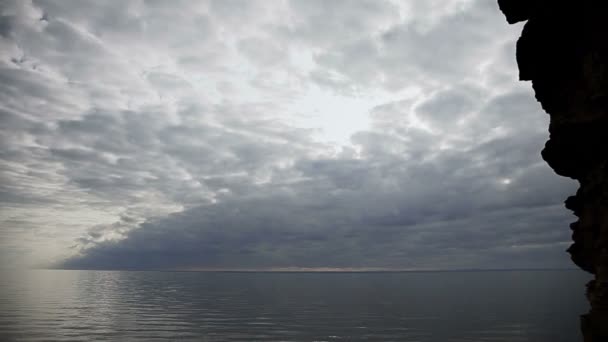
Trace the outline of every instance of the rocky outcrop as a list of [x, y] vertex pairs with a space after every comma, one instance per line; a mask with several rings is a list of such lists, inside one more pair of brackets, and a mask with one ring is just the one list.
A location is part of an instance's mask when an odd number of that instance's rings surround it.
[[520, 80], [531, 81], [537, 99], [550, 117], [550, 138], [542, 152], [543, 159], [560, 175], [579, 180], [580, 187], [576, 194], [565, 201], [566, 207], [574, 212], [578, 220], [570, 225], [574, 242], [568, 250], [574, 263], [584, 270], [593, 274], [595, 278], [587, 286], [587, 295], [591, 308], [581, 319], [584, 341], [608, 341], [608, 35], [608, 2], [601, 0], [497, 0], [509, 23], [527, 21], [517, 44], [516, 58], [518, 63]]

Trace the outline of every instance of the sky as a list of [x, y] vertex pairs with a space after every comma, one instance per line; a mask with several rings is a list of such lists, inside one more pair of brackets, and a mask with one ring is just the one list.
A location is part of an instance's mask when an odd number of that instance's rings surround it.
[[571, 242], [567, 224], [575, 220], [561, 203], [576, 190], [574, 181], [556, 176], [539, 156], [547, 137], [548, 117], [535, 100], [529, 83], [519, 82], [514, 50], [522, 25], [508, 25], [494, 0], [370, 1], [359, 0], [189, 1], [11, 1], [0, 2], [0, 258], [4, 266], [97, 269], [293, 269], [384, 269], [559, 268], [572, 266], [565, 250]]

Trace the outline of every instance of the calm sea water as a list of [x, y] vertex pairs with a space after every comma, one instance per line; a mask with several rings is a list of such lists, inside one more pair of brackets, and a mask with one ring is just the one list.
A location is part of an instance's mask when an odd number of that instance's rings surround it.
[[148, 341], [155, 340], [178, 341], [359, 341], [535, 341], [579, 341], [578, 315], [587, 310], [583, 292], [588, 276], [578, 271], [426, 272], [418, 273], [219, 273], [163, 272], [63, 271], [33, 271], [20, 273], [4, 273], [0, 282], [0, 341]]

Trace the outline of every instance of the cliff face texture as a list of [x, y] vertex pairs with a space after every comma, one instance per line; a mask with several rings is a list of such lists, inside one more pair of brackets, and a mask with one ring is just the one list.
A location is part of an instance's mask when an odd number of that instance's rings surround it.
[[581, 326], [585, 341], [608, 341], [608, 3], [603, 0], [498, 0], [500, 8], [510, 24], [527, 20], [517, 44], [517, 60], [520, 80], [531, 81], [537, 99], [550, 117], [549, 138], [541, 155], [557, 174], [578, 180], [580, 187], [575, 195], [568, 198], [564, 204], [578, 217], [578, 221], [571, 224], [573, 243], [568, 250], [574, 263], [584, 270], [593, 274], [594, 278], [587, 286], [587, 295], [591, 308], [588, 314], [581, 316]]

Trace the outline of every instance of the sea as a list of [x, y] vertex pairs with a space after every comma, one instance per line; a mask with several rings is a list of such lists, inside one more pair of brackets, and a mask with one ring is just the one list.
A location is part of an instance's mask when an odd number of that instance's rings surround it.
[[584, 294], [585, 285], [590, 276], [578, 270], [403, 272], [207, 272], [35, 270], [2, 273], [0, 281], [0, 341], [389, 341], [434, 342], [496, 341], [565, 342], [580, 341], [579, 316], [588, 310]]

